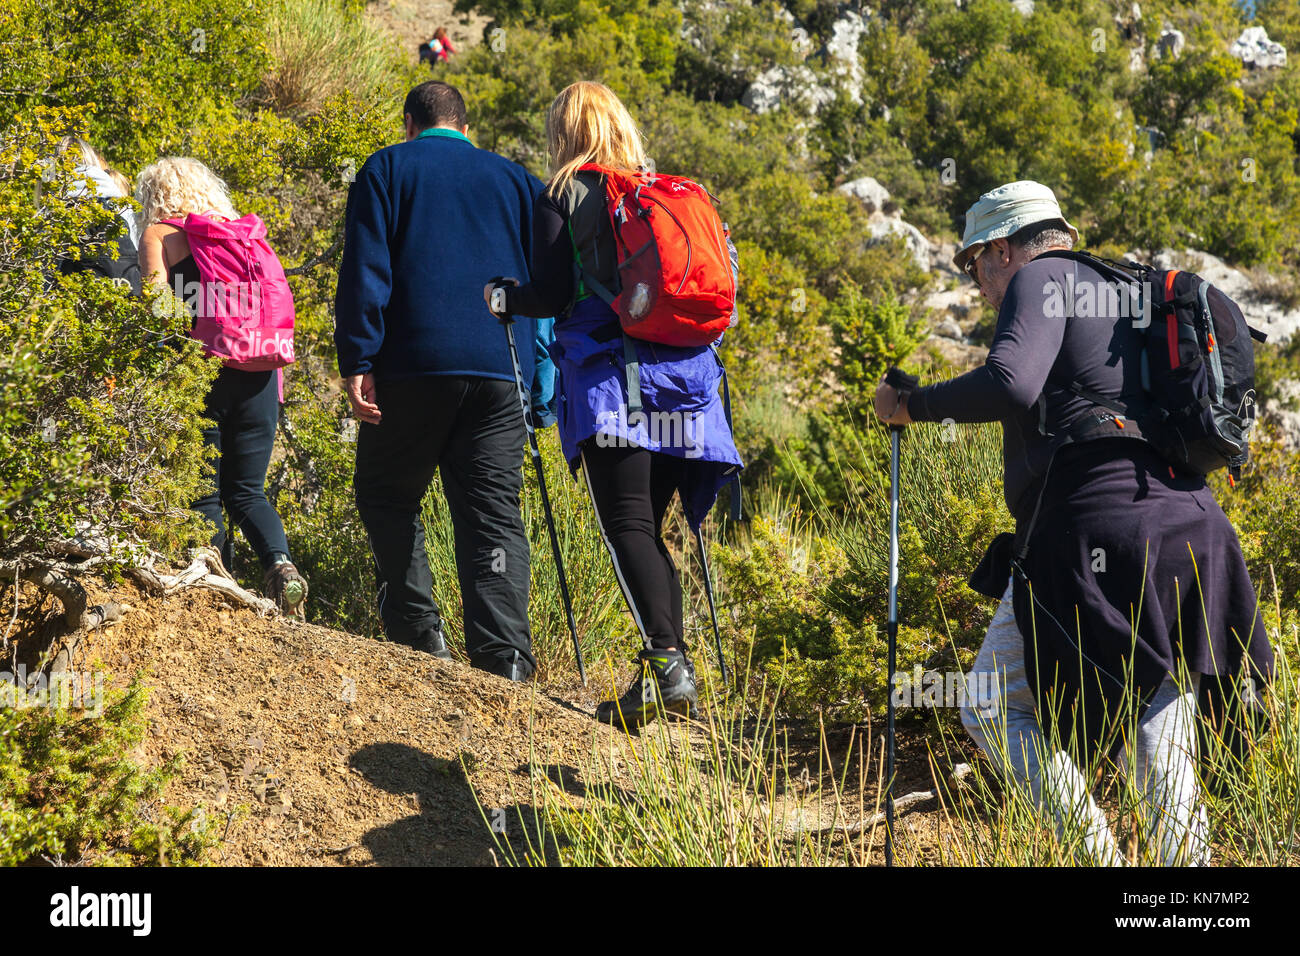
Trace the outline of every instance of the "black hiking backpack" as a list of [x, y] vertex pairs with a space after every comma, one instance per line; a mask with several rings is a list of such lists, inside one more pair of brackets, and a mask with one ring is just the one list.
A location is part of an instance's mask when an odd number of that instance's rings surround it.
[[1248, 326], [1237, 303], [1196, 273], [1160, 269], [1130, 261], [1121, 263], [1080, 252], [1057, 250], [1042, 255], [1083, 261], [1103, 273], [1140, 286], [1142, 299], [1136, 315], [1148, 318], [1141, 368], [1142, 394], [1116, 397], [1100, 395], [1073, 382], [1066, 386], [1071, 392], [1136, 424], [1138, 436], [1147, 441], [1175, 468], [1191, 474], [1204, 475], [1226, 467], [1234, 484], [1249, 456], [1248, 442], [1256, 416], [1254, 379], [1255, 369], [1252, 339], [1264, 342], [1267, 335]]

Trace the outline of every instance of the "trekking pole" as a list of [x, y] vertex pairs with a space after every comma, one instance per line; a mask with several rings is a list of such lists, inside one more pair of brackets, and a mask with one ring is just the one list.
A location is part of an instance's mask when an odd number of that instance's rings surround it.
[[701, 564], [704, 577], [704, 583], [718, 654], [718, 658], [724, 688], [729, 685], [729, 678], [724, 656], [722, 640], [719, 627], [709, 565], [706, 550], [702, 536], [702, 529], [697, 529], [696, 534]]
[[584, 661], [580, 645], [554, 519], [544, 477], [544, 469], [532, 415], [530, 390], [525, 387], [513, 330], [515, 319], [510, 313], [500, 316], [506, 332], [508, 346], [519, 399], [530, 444], [530, 453], [536, 469], [538, 482], [568, 624], [571, 633], [579, 674], [584, 687], [587, 683]]
[[[890, 545], [888, 572], [888, 621], [887, 625], [888, 647], [887, 682], [887, 764], [885, 858], [887, 868], [893, 866], [894, 793], [895, 755], [895, 715], [893, 687], [897, 663], [898, 610], [897, 603], [899, 550], [898, 512], [900, 495], [899, 480], [901, 438], [904, 426], [891, 424], [890, 505], [889, 525]], [[892, 366], [886, 374], [885, 383], [900, 391], [912, 391], [919, 384], [918, 379]]]

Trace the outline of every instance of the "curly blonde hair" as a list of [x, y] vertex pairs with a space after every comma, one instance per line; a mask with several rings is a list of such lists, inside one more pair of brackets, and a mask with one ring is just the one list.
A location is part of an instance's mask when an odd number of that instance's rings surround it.
[[165, 157], [150, 165], [140, 172], [136, 182], [135, 197], [142, 207], [142, 225], [147, 227], [163, 219], [178, 218], [190, 213], [202, 214], [210, 211], [230, 220], [239, 218], [230, 200], [227, 184], [200, 160], [186, 157]]

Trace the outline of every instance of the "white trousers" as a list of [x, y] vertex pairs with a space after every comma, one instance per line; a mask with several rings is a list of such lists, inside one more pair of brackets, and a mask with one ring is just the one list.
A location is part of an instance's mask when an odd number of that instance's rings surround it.
[[[1009, 583], [978, 654], [968, 686], [986, 689], [980, 697], [970, 693], [961, 711], [962, 724], [985, 753], [1040, 811], [1047, 807], [1054, 816], [1058, 837], [1071, 833], [1083, 836], [1076, 863], [1122, 866], [1124, 860], [1103, 812], [1093, 799], [1089, 785], [1068, 753], [1050, 748], [1038, 720], [1034, 696], [1025, 671], [1023, 640], [1015, 621]], [[1208, 827], [1196, 772], [1196, 695], [1199, 675], [1190, 675], [1191, 689], [1180, 689], [1172, 675], [1167, 675], [1137, 726], [1132, 764], [1143, 798], [1145, 861], [1167, 865], [1206, 865], [1209, 857]], [[1121, 766], [1130, 764], [1126, 752]]]

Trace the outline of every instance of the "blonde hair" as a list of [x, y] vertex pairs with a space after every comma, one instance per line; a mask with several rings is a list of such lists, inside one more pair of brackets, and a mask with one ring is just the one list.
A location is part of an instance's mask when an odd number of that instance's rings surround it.
[[85, 140], [79, 137], [65, 136], [60, 141], [58, 148], [60, 154], [71, 151], [80, 156], [82, 166], [91, 167], [106, 168], [107, 164], [99, 153]]
[[117, 169], [110, 166], [106, 166], [105, 171], [107, 176], [121, 191], [123, 197], [130, 197], [132, 193], [131, 185], [127, 177]]
[[581, 165], [592, 163], [633, 173], [646, 166], [644, 144], [641, 134], [626, 107], [608, 87], [592, 81], [579, 81], [568, 86], [557, 95], [547, 111], [546, 129], [552, 172], [546, 193], [554, 197], [566, 188]]
[[142, 207], [142, 229], [164, 219], [178, 218], [190, 213], [202, 214], [211, 211], [231, 220], [239, 218], [230, 200], [228, 187], [223, 180], [199, 160], [185, 157], [165, 157], [143, 169], [137, 178], [135, 197]]

